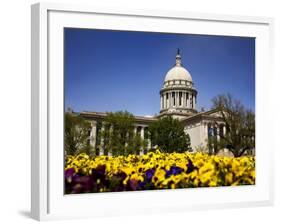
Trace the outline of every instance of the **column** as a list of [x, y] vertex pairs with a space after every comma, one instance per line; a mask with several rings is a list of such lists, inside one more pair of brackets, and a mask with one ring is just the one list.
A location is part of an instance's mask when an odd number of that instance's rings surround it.
[[[182, 107], [182, 100], [181, 91], [179, 91], [179, 107]], [[181, 105], [180, 103], [181, 101]]]
[[190, 99], [190, 95], [189, 92], [186, 100], [187, 108], [190, 108], [190, 102], [189, 97]]
[[220, 139], [220, 127], [221, 126], [217, 125], [217, 140], [219, 143]]
[[205, 122], [204, 131], [205, 139], [206, 149], [208, 145], [208, 136], [209, 138], [208, 133], [208, 124], [209, 123]]
[[171, 108], [172, 104], [172, 93], [171, 92], [167, 93], [169, 94], [169, 106], [167, 107]]
[[177, 104], [177, 107], [181, 106], [179, 104], [179, 91], [177, 91], [177, 102], [176, 100]]
[[147, 150], [148, 152], [151, 148], [151, 139], [149, 137], [147, 140], [148, 142], [147, 146]]
[[162, 101], [163, 99], [162, 104], [163, 108], [161, 109], [165, 109], [165, 93], [162, 93]]
[[160, 108], [162, 111], [163, 107], [163, 94], [161, 94], [160, 97]]
[[[109, 135], [112, 136], [113, 131], [113, 127], [111, 124], [109, 132], [111, 134]], [[108, 156], [112, 156], [112, 149], [111, 147], [108, 151]], [[110, 140], [108, 141], [111, 141], [111, 137], [110, 138]], [[110, 143], [111, 143], [112, 142], [110, 142]]]
[[[212, 135], [215, 139], [215, 125], [213, 124], [211, 125], [212, 129]], [[215, 152], [215, 149], [213, 144], [212, 146], [212, 154], [216, 153]]]
[[[226, 134], [226, 127], [227, 126], [223, 125], [223, 136], [227, 135]], [[227, 153], [229, 151], [227, 150], [229, 149], [225, 148], [223, 149], [224, 153]]]
[[[213, 124], [212, 123], [208, 123], [210, 124], [207, 124], [207, 128], [208, 142], [208, 146], [209, 154], [213, 154], [213, 149], [214, 151], [213, 144], [211, 145], [209, 145], [209, 137], [212, 138], [214, 134]], [[210, 132], [209, 130], [210, 127]]]
[[163, 109], [165, 109], [166, 97], [165, 95], [167, 94], [163, 93], [162, 96], [162, 101], [163, 99], [162, 103]]
[[168, 108], [167, 107], [167, 100], [166, 93], [163, 94], [164, 98], [164, 109]]
[[175, 103], [176, 104], [172, 104], [175, 105], [176, 108], [177, 106], [177, 91], [174, 91], [174, 95], [175, 101], [174, 99]]
[[[174, 91], [174, 97], [173, 101], [172, 106], [176, 106], [176, 91]], [[175, 103], [174, 104], [174, 102], [175, 102]]]
[[195, 100], [195, 95], [193, 95], [193, 109], [197, 108], [196, 107]]
[[171, 104], [171, 94], [172, 93], [168, 92], [168, 99], [167, 104], [167, 108], [170, 108]]
[[[142, 125], [141, 130], [141, 131], [140, 135], [142, 140], [144, 140], [144, 128]], [[143, 155], [144, 154], [144, 150], [142, 146], [140, 150], [140, 155]]]
[[161, 109], [165, 109], [165, 95], [166, 94], [162, 93], [162, 104], [163, 108]]
[[100, 146], [101, 144], [99, 155], [104, 155], [104, 137], [103, 139], [104, 131], [105, 128], [103, 123], [102, 121], [101, 128], [101, 141], [100, 139], [101, 143]]
[[182, 92], [182, 105], [185, 109], [186, 105], [186, 92]]
[[179, 107], [180, 106], [179, 101], [179, 91], [177, 91], [177, 107]]
[[92, 121], [91, 123], [91, 127], [90, 140], [90, 144], [92, 147], [91, 152], [94, 152], [96, 147], [96, 143], [97, 127], [97, 123], [96, 121]]

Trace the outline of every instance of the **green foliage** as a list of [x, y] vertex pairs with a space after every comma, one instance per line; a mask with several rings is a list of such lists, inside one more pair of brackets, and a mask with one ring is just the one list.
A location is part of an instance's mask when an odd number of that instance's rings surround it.
[[156, 145], [164, 152], [169, 152], [167, 153], [176, 152], [182, 152], [189, 151], [190, 149], [190, 139], [189, 135], [184, 132], [184, 128], [183, 124], [180, 123], [178, 119], [173, 119], [170, 115], [152, 123], [149, 127], [149, 131], [151, 138], [152, 145]]
[[111, 151], [114, 156], [120, 155], [137, 154], [140, 148], [144, 147], [144, 142], [139, 135], [134, 133], [134, 122], [135, 124], [134, 116], [130, 113], [126, 111], [119, 111], [117, 112], [109, 112], [106, 117], [103, 123], [104, 127], [101, 133], [101, 138], [104, 140], [101, 143], [101, 147], [107, 152]]
[[138, 154], [140, 153], [140, 149], [142, 149], [143, 147], [143, 149], [147, 147], [147, 141], [141, 138], [141, 136], [135, 133], [134, 133], [132, 137], [130, 138], [128, 143], [126, 147], [126, 151], [125, 155], [132, 154]]
[[242, 156], [243, 154], [251, 152], [251, 150], [255, 148], [255, 114], [251, 110], [247, 110], [241, 103], [241, 102], [235, 99], [229, 94], [219, 95], [213, 99], [213, 108], [218, 110], [225, 123], [226, 129], [226, 133], [224, 136], [220, 136], [220, 141], [217, 141], [216, 138], [212, 137], [209, 140], [209, 145], [216, 145], [216, 148], [220, 149], [225, 148], [229, 149], [233, 154], [236, 157]]
[[70, 113], [66, 112], [68, 113], [65, 113], [65, 121], [64, 142], [64, 147], [67, 155], [75, 155], [83, 152], [90, 153], [91, 149], [91, 147], [89, 144], [89, 132], [91, 128], [91, 124], [85, 120], [81, 117], [77, 115]]

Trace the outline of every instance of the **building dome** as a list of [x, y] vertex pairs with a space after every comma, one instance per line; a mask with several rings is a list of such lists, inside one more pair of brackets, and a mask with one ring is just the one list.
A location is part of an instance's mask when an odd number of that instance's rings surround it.
[[177, 118], [189, 116], [197, 113], [196, 109], [196, 105], [197, 91], [194, 86], [191, 75], [182, 65], [181, 60], [181, 56], [178, 48], [176, 59], [176, 63], [166, 74], [164, 82], [162, 87], [160, 91], [160, 109], [161, 107], [160, 114], [165, 116], [166, 114], [173, 115]]
[[180, 65], [181, 66], [176, 65], [168, 71], [165, 77], [165, 82], [175, 80], [183, 80], [187, 81], [192, 82], [192, 78], [190, 73], [183, 67]]
[[185, 81], [192, 82], [192, 78], [190, 73], [182, 66], [181, 60], [181, 56], [178, 49], [178, 52], [176, 56], [176, 62], [175, 66], [168, 71], [165, 77], [165, 81], [164, 82], [175, 80], [181, 80]]

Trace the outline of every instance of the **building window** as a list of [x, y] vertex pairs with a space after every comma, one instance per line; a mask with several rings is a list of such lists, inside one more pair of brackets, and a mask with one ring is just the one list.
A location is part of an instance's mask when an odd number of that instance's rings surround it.
[[190, 94], [186, 93], [186, 105], [188, 105], [188, 99], [189, 95]]
[[193, 94], [191, 94], [190, 101], [190, 105], [192, 109], [193, 107]]
[[179, 92], [179, 104], [181, 107], [182, 103], [182, 92]]
[[219, 133], [220, 137], [224, 137], [224, 136], [223, 129], [224, 131], [224, 126], [222, 123], [219, 127]]
[[172, 92], [173, 104], [174, 107], [176, 104], [175, 92]]
[[167, 106], [165, 107], [169, 107], [169, 95], [170, 94], [166, 93], [166, 104]]

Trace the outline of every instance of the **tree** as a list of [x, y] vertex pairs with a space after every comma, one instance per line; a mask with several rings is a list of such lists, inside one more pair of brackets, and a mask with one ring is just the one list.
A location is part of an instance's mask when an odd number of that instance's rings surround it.
[[147, 140], [141, 138], [140, 134], [136, 133], [135, 132], [131, 138], [129, 138], [129, 141], [126, 147], [126, 154], [139, 154], [141, 149], [146, 149], [147, 147]]
[[112, 151], [112, 155], [123, 155], [134, 154], [138, 152], [140, 148], [144, 147], [144, 142], [134, 131], [134, 125], [135, 121], [134, 116], [130, 113], [126, 111], [119, 111], [115, 112], [109, 112], [106, 117], [104, 121], [104, 129], [101, 133], [101, 137], [103, 140], [103, 147], [106, 152]]
[[241, 103], [239, 100], [233, 99], [233, 95], [228, 94], [217, 95], [213, 100], [213, 109], [217, 110], [221, 116], [225, 124], [226, 130], [225, 135], [220, 135], [220, 141], [217, 141], [216, 138], [212, 137], [209, 140], [209, 145], [217, 144], [218, 149], [226, 148], [233, 153], [234, 156], [237, 157], [242, 156], [244, 153], [249, 152], [255, 148], [255, 114], [251, 110], [247, 110]]
[[157, 145], [162, 151], [170, 153], [173, 152], [183, 152], [191, 150], [190, 145], [190, 139], [189, 135], [184, 132], [184, 126], [180, 123], [178, 119], [174, 119], [170, 116], [168, 116], [151, 123], [148, 129], [151, 137], [151, 141], [152, 145]]
[[65, 112], [65, 124], [64, 141], [64, 145], [66, 153], [72, 155], [83, 152], [85, 152], [89, 153], [91, 147], [89, 143], [89, 133], [91, 126], [92, 125], [81, 117], [72, 113], [67, 112], [66, 114]]

